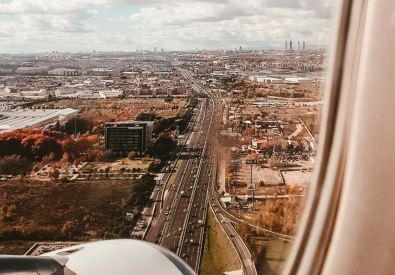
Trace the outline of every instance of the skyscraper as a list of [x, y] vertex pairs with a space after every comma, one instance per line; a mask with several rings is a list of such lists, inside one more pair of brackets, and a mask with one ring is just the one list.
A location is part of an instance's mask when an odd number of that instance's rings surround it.
[[289, 42], [290, 51], [292, 51], [292, 41]]
[[303, 41], [302, 46], [303, 50], [306, 50], [306, 43], [307, 42]]
[[298, 41], [298, 50], [300, 50], [300, 41]]
[[288, 49], [288, 41], [286, 39], [285, 44], [285, 51], [289, 50]]

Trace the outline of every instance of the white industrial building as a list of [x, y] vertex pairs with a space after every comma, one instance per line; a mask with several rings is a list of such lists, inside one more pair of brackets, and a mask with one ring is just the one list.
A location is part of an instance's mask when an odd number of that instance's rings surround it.
[[25, 99], [38, 100], [45, 100], [49, 98], [49, 93], [45, 90], [47, 89], [41, 89], [39, 90], [21, 91], [19, 94], [19, 96]]
[[16, 73], [21, 74], [41, 74], [46, 73], [49, 69], [49, 67], [47, 66], [41, 66], [37, 67], [21, 67], [17, 68]]
[[117, 89], [114, 89], [110, 90], [102, 90], [98, 92], [101, 98], [105, 99], [108, 98], [117, 98], [123, 95], [123, 90]]
[[284, 80], [280, 78], [269, 77], [261, 76], [251, 76], [248, 78], [252, 81], [261, 82], [259, 83], [274, 84], [280, 84], [284, 83]]
[[0, 89], [0, 98], [13, 98], [16, 100], [22, 99], [37, 100], [47, 100], [49, 97], [49, 92], [45, 89], [35, 90], [31, 90], [19, 91], [15, 88], [9, 87], [5, 87], [4, 90]]
[[117, 98], [123, 95], [123, 90], [117, 89], [95, 91], [87, 89], [81, 89], [74, 87], [61, 87], [63, 88], [58, 88], [55, 92], [56, 99], [57, 98], [75, 98], [96, 99]]
[[86, 89], [79, 89], [72, 87], [64, 87], [57, 89], [55, 92], [55, 97], [58, 98], [100, 98], [99, 94], [98, 93], [94, 93], [92, 90]]
[[296, 84], [309, 84], [313, 83], [313, 80], [309, 78], [301, 77], [288, 77], [290, 78], [285, 78], [285, 83]]
[[75, 69], [59, 68], [54, 69], [49, 71], [48, 72], [49, 75], [64, 76], [76, 76], [81, 75], [81, 72], [79, 70]]
[[41, 127], [46, 125], [58, 121], [56, 120], [62, 121], [70, 119], [74, 117], [78, 114], [78, 110], [67, 108], [65, 109], [29, 109], [7, 112], [0, 112], [0, 133], [10, 132], [11, 131], [28, 127], [28, 128], [32, 128]]

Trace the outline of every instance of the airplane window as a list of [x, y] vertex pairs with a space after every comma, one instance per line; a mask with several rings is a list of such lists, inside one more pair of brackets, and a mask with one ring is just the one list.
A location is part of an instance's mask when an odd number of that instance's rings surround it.
[[[322, 133], [321, 119], [326, 98], [323, 94], [332, 32], [335, 28], [335, 0], [264, 1], [252, 0], [193, 1], [81, 0], [59, 1], [0, 0], [0, 254], [52, 257], [58, 262], [46, 259], [58, 268], [59, 261], [74, 273], [83, 274], [86, 266], [72, 264], [82, 258], [86, 264], [106, 264], [94, 256], [94, 251], [101, 251], [108, 257], [124, 259], [112, 250], [129, 251], [127, 246], [138, 247], [172, 263], [168, 268], [186, 274], [281, 274], [295, 238], [307, 195], [312, 188], [312, 177], [320, 155], [319, 148]], [[119, 239], [143, 240], [151, 244], [145, 246], [139, 242], [119, 243]], [[135, 256], [135, 265], [144, 264], [143, 254]]]

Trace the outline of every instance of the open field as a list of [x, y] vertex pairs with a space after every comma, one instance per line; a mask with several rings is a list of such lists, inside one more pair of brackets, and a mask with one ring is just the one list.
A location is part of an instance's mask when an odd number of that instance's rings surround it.
[[292, 246], [292, 243], [286, 241], [275, 239], [268, 237], [258, 237], [253, 239], [253, 247], [254, 245], [253, 258], [255, 255], [255, 262], [258, 274], [273, 275], [277, 275], [282, 274], [288, 255]]
[[283, 175], [287, 184], [291, 184], [306, 185], [310, 184], [311, 180], [311, 172], [301, 171], [282, 171]]
[[185, 107], [188, 101], [187, 99], [174, 99], [170, 102], [166, 102], [165, 99], [153, 98], [148, 98], [146, 99], [122, 99], [124, 100], [114, 99], [99, 100], [89, 99], [65, 99], [39, 105], [35, 107], [56, 108], [62, 108], [66, 107], [75, 109], [81, 111], [82, 116], [86, 118], [91, 118], [95, 121], [100, 120], [104, 122], [114, 119], [118, 121], [125, 120], [132, 120], [136, 118], [139, 113], [154, 113], [158, 116], [165, 118], [173, 117], [184, 107]]
[[113, 162], [108, 163], [100, 162], [94, 162], [90, 163], [84, 167], [83, 172], [94, 169], [92, 170], [98, 171], [105, 170], [109, 168], [113, 171], [119, 171], [123, 169], [127, 169], [131, 170], [132, 169], [136, 169], [141, 172], [147, 172], [149, 167], [153, 160], [153, 159], [148, 158], [144, 159], [135, 159], [131, 160], [127, 158], [122, 158], [124, 159], [119, 159]]
[[0, 254], [23, 255], [33, 244], [34, 246], [35, 241], [16, 240], [18, 241], [0, 241]]
[[0, 183], [0, 227], [1, 253], [18, 251], [16, 243], [8, 245], [3, 241], [26, 240], [32, 241], [45, 240], [89, 240], [103, 237], [106, 231], [112, 232], [114, 224], [114, 219], [120, 216], [126, 200], [131, 196], [134, 186], [131, 181], [116, 181], [105, 180], [98, 182], [82, 182], [75, 184], [62, 184], [50, 182], [20, 182], [12, 181]]
[[201, 267], [201, 275], [216, 275], [221, 274], [224, 272], [238, 270], [241, 268], [236, 253], [227, 237], [216, 220], [212, 212], [210, 210], [208, 213], [208, 221], [206, 234], [205, 239], [204, 252]]

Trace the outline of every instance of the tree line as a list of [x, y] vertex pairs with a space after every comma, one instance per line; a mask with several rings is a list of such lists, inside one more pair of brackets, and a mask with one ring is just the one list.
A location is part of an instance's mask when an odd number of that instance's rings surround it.
[[0, 135], [0, 174], [18, 174], [31, 166], [32, 162], [45, 161], [54, 161], [62, 159], [72, 161], [87, 153], [97, 141], [97, 136], [88, 134], [83, 135], [73, 140], [68, 134], [62, 132], [39, 129], [40, 130], [26, 129], [18, 130], [6, 133]]

